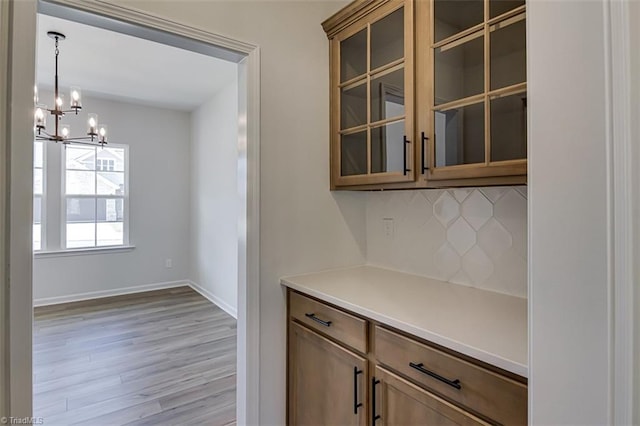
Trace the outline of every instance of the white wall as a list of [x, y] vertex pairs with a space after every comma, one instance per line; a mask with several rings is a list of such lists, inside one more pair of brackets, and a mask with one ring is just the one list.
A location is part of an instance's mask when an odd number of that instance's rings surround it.
[[[84, 110], [79, 116], [67, 116], [64, 121], [71, 124], [73, 134], [82, 134], [86, 126], [86, 111], [98, 113], [99, 121], [109, 125], [109, 140], [114, 143], [128, 144], [130, 157], [129, 192], [130, 243], [136, 248], [129, 252], [82, 255], [63, 257], [36, 257], [34, 261], [34, 298], [37, 304], [45, 299], [54, 300], [84, 293], [101, 292], [136, 286], [188, 279], [189, 223], [189, 162], [190, 118], [189, 113], [84, 96]], [[63, 147], [49, 142], [47, 156], [49, 200], [47, 239], [50, 247], [59, 241], [58, 226], [62, 210], [59, 190], [61, 171], [56, 166]], [[43, 91], [39, 97], [44, 103], [53, 97]], [[172, 268], [165, 268], [165, 261], [172, 258]]]
[[[367, 194], [366, 222], [367, 226], [367, 263], [378, 266], [521, 297], [527, 297], [527, 188], [523, 186], [513, 187], [497, 187], [476, 189], [464, 188], [448, 190], [393, 191], [371, 192]], [[393, 236], [388, 236], [385, 229], [385, 220], [393, 219]]]
[[345, 4], [341, 2], [289, 1], [144, 2], [125, 0], [117, 3], [216, 33], [258, 44], [261, 50], [261, 188], [260, 357], [260, 425], [281, 425], [285, 423], [285, 400], [286, 324], [284, 291], [279, 283], [279, 276], [364, 263], [365, 237], [364, 210], [365, 194], [329, 192], [329, 124], [328, 41], [319, 23]]
[[529, 178], [529, 228], [530, 386], [530, 423], [535, 424], [609, 424], [609, 299], [607, 253], [607, 166], [606, 162], [604, 12], [603, 1], [529, 1], [528, 6]]
[[209, 101], [191, 113], [191, 165], [190, 188], [191, 192], [190, 217], [190, 262], [189, 276], [192, 281], [223, 308], [236, 316], [237, 308], [238, 272], [238, 219], [240, 198], [237, 187], [238, 159], [238, 82], [235, 78]]

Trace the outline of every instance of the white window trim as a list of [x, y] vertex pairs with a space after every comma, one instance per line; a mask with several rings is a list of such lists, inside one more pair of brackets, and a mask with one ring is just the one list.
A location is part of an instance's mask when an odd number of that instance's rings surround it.
[[[124, 204], [123, 213], [123, 244], [118, 245], [71, 248], [66, 247], [67, 242], [66, 239], [66, 202], [67, 198], [66, 191], [66, 149], [61, 149], [61, 165], [60, 169], [61, 173], [61, 185], [60, 189], [61, 201], [60, 206], [61, 210], [60, 215], [60, 249], [47, 250], [41, 253], [46, 255], [44, 257], [66, 253], [73, 255], [113, 251], [115, 249], [122, 249], [129, 250], [136, 247], [130, 244], [129, 231], [129, 161], [130, 152], [129, 145], [123, 144], [115, 144], [109, 143], [107, 147], [119, 148], [125, 150], [124, 173], [124, 196], [95, 195], [74, 195], [73, 198], [106, 198], [123, 199]], [[94, 172], [98, 172], [96, 163]]]
[[116, 246], [108, 246], [92, 247], [73, 249], [47, 250], [34, 252], [34, 257], [37, 258], [64, 257], [102, 254], [119, 253], [132, 251], [136, 248], [135, 245], [120, 245]]
[[[43, 146], [42, 147], [42, 192], [39, 196], [41, 200], [40, 223], [40, 249], [33, 249], [34, 253], [39, 253], [47, 250], [46, 227], [47, 222], [46, 219], [47, 189], [48, 191], [47, 182], [48, 182], [47, 175], [47, 145], [46, 141], [42, 141]], [[32, 194], [35, 200], [36, 194]], [[34, 224], [32, 219], [32, 221], [32, 227]], [[33, 168], [35, 171], [35, 164]], [[32, 242], [32, 249], [33, 247], [33, 240]]]

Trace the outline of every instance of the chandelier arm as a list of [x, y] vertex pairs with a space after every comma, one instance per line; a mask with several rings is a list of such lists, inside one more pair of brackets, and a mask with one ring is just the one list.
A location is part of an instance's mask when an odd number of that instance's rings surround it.
[[91, 138], [89, 137], [75, 137], [73, 138], [67, 138], [64, 140], [69, 141], [91, 141]]
[[91, 146], [98, 147], [105, 147], [103, 146], [107, 144], [107, 142], [93, 142], [86, 140], [77, 140], [77, 137], [76, 140], [68, 139], [66, 139], [67, 143], [71, 143], [81, 145]]
[[48, 138], [55, 138], [55, 135], [53, 135], [43, 130], [42, 131], [41, 129], [40, 134], [36, 135], [42, 137], [41, 133], [42, 134], [43, 134]]

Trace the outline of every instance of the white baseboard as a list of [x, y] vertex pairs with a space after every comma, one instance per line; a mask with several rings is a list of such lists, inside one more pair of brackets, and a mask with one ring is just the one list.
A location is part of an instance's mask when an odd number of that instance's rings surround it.
[[200, 286], [192, 281], [186, 281], [190, 287], [226, 312], [234, 318], [237, 319], [237, 309], [231, 306], [209, 291]]
[[54, 297], [34, 299], [34, 307], [52, 305], [86, 300], [102, 298], [137, 293], [186, 286], [192, 286], [189, 280], [180, 280], [178, 281], [162, 282], [130, 287], [108, 290], [104, 290], [70, 295]]

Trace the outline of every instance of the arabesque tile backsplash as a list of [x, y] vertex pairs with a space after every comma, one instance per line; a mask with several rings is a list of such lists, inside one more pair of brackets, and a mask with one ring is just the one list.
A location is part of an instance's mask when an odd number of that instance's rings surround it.
[[367, 259], [369, 264], [521, 297], [527, 297], [527, 186], [509, 187], [467, 188], [462, 189], [395, 191], [372, 192], [367, 194]]

